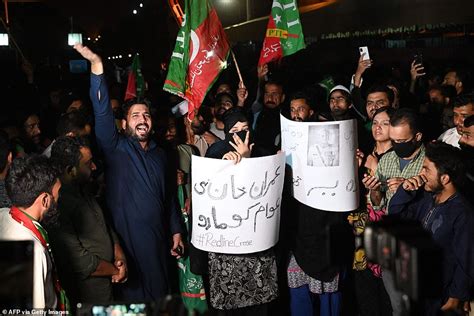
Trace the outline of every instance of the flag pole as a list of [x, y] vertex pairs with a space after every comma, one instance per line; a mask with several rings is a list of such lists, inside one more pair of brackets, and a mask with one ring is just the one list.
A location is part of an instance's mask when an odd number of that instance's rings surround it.
[[4, 6], [5, 14], [6, 24], [9, 25], [9, 20], [8, 5], [8, 0], [4, 0]]
[[232, 57], [235, 64], [235, 65], [239, 79], [242, 84], [243, 86], [244, 84], [243, 79], [241, 74], [240, 69], [238, 64], [234, 53], [232, 49], [231, 51]]

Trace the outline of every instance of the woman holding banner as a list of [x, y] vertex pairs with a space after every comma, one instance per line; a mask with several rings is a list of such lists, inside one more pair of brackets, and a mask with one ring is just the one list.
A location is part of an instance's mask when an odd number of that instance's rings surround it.
[[[223, 310], [225, 315], [257, 315], [262, 316], [268, 314], [268, 304], [278, 296], [276, 259], [272, 248], [264, 251], [247, 254], [229, 254], [208, 252], [208, 287], [207, 291], [211, 309]], [[226, 135], [226, 139], [212, 145], [206, 153], [206, 157], [221, 159], [234, 160], [237, 165], [243, 158], [257, 157], [263, 153], [251, 143], [252, 136], [249, 128], [249, 123], [245, 115], [238, 108], [231, 108], [224, 115], [224, 131]]]

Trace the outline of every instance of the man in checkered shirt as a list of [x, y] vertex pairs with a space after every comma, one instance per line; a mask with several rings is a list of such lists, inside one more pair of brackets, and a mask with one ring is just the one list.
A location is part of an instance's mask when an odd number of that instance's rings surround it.
[[[390, 120], [390, 124], [389, 135], [393, 146], [393, 150], [382, 157], [378, 164], [375, 175], [365, 175], [363, 181], [364, 186], [370, 190], [370, 202], [375, 209], [380, 209], [387, 208], [390, 200], [397, 190], [400, 185], [407, 179], [418, 175], [421, 171], [425, 155], [425, 148], [422, 142], [422, 134], [420, 131], [420, 123], [416, 113], [412, 109], [402, 108], [396, 111]], [[384, 271], [382, 275], [386, 289], [390, 297], [393, 310], [393, 315], [401, 315], [402, 302], [401, 297], [401, 292], [397, 291], [394, 286], [393, 275], [388, 271]]]

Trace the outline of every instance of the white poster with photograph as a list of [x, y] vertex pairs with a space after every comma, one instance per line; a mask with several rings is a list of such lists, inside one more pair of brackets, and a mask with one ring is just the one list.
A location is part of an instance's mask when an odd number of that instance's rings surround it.
[[281, 153], [272, 156], [243, 159], [237, 165], [232, 161], [192, 156], [192, 235], [191, 242], [196, 248], [206, 251], [231, 254], [244, 254], [258, 252], [268, 249], [277, 243], [279, 234], [281, 200], [284, 181], [285, 167], [285, 155]]
[[355, 120], [323, 122], [298, 122], [289, 120], [281, 115], [281, 125], [282, 147], [286, 157], [286, 162], [291, 168], [294, 197], [302, 203], [314, 208], [327, 211], [344, 212], [356, 209], [359, 204], [359, 195], [356, 153], [357, 145], [357, 126]]

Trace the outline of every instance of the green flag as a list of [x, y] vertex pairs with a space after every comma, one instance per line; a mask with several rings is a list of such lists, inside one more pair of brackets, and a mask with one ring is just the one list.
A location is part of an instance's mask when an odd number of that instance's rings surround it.
[[226, 67], [226, 62], [230, 49], [226, 36], [215, 10], [210, 4], [208, 0], [185, 0], [185, 13], [183, 23], [177, 37], [175, 48], [172, 54], [167, 77], [163, 88], [164, 90], [182, 97], [188, 101], [188, 116], [191, 120], [196, 113], [208, 91], [217, 78], [221, 70]]
[[297, 6], [296, 0], [273, 0], [272, 8], [263, 45], [258, 65], [266, 64], [270, 62], [295, 53], [300, 50], [305, 48], [303, 32], [299, 17], [299, 12]]

